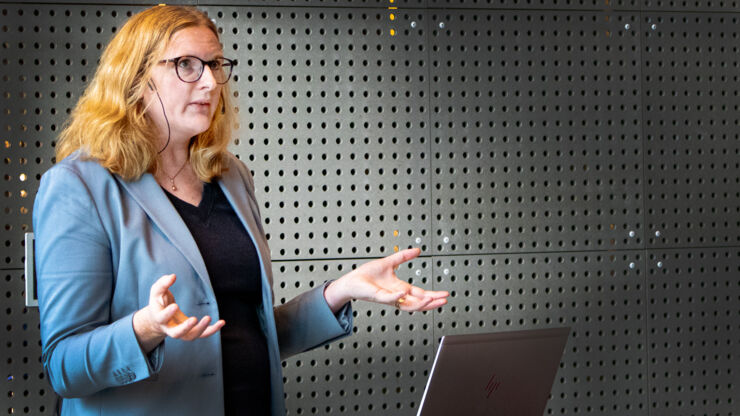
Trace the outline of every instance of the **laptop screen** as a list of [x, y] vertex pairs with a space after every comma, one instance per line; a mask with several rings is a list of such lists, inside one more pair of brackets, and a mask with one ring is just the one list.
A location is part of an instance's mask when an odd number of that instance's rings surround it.
[[484, 415], [494, 415], [541, 416], [544, 412], [554, 378], [571, 328], [554, 328], [521, 331], [466, 335], [445, 336], [441, 340], [420, 406], [418, 416], [434, 416], [462, 414], [467, 416]]

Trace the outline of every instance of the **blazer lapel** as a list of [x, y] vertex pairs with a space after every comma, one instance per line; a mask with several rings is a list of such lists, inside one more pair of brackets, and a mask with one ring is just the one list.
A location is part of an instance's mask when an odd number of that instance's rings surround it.
[[248, 185], [238, 172], [238, 167], [234, 165], [235, 161], [231, 161], [231, 165], [228, 170], [224, 171], [219, 181], [221, 188], [233, 208], [250, 235], [258, 251], [265, 274], [271, 285], [272, 279], [271, 260], [268, 246], [266, 241], [258, 231], [262, 227], [254, 221], [259, 215], [255, 213], [256, 207], [252, 206], [253, 197], [248, 194]]
[[140, 179], [134, 182], [128, 182], [115, 175], [116, 180], [125, 188], [132, 197], [142, 208], [151, 220], [184, 256], [192, 266], [202, 281], [205, 287], [212, 289], [210, 281], [204, 261], [190, 231], [161, 188], [151, 174], [145, 173]]

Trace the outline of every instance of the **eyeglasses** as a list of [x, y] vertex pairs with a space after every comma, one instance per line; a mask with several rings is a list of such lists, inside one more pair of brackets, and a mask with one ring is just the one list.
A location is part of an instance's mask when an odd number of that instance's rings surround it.
[[163, 63], [174, 62], [176, 73], [179, 79], [184, 82], [189, 83], [197, 82], [201, 77], [203, 73], [205, 64], [208, 66], [215, 80], [219, 84], [225, 84], [230, 78], [235, 61], [225, 58], [218, 58], [208, 61], [206, 61], [194, 56], [182, 56], [174, 58], [161, 60], [159, 63]]

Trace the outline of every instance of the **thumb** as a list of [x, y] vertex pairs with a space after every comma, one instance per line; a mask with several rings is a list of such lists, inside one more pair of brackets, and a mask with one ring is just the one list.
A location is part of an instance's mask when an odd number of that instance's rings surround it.
[[167, 275], [162, 275], [152, 286], [150, 290], [150, 296], [153, 297], [157, 296], [161, 296], [166, 293], [169, 288], [173, 285], [176, 279], [175, 274], [171, 274]]

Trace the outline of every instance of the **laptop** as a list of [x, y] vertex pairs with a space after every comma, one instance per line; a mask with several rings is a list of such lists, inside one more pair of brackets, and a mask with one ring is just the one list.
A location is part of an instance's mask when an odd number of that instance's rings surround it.
[[555, 328], [494, 333], [443, 336], [416, 416], [440, 416], [444, 415], [487, 416], [543, 416], [550, 392], [570, 330], [570, 328]]

